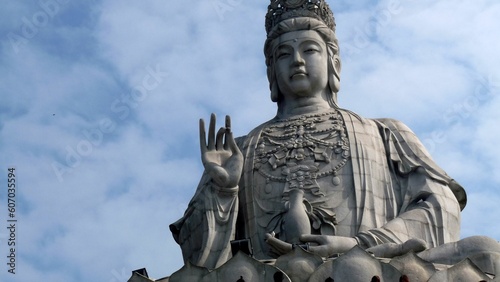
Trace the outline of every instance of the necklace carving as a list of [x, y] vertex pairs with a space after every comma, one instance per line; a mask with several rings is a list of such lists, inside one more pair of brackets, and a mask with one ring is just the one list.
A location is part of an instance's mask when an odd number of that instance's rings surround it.
[[334, 186], [342, 184], [337, 172], [344, 167], [350, 156], [348, 139], [344, 122], [339, 112], [334, 111], [319, 114], [305, 115], [283, 120], [277, 120], [262, 131], [257, 148], [257, 153], [254, 160], [255, 165], [254, 169], [266, 179], [266, 192], [270, 193], [273, 188], [272, 182], [281, 182], [286, 184], [282, 195], [287, 199], [290, 189], [300, 189], [313, 196], [325, 196], [317, 182], [318, 179], [330, 176]]

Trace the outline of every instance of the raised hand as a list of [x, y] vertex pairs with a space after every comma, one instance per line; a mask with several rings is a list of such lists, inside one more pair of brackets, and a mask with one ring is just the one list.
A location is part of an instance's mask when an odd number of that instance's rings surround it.
[[226, 115], [225, 127], [221, 127], [215, 135], [216, 118], [215, 114], [212, 114], [210, 120], [208, 135], [208, 145], [205, 129], [205, 124], [203, 119], [200, 119], [200, 145], [202, 162], [205, 168], [205, 170], [211, 177], [215, 184], [223, 188], [232, 188], [237, 186], [242, 173], [243, 163], [243, 157], [241, 152], [237, 146], [231, 131], [231, 124], [230, 117]]

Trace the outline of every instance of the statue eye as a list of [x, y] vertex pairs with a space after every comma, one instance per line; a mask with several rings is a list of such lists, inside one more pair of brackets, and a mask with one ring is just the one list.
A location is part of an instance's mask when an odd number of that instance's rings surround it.
[[312, 47], [310, 48], [306, 48], [304, 52], [307, 53], [311, 53], [318, 52], [320, 51], [316, 48]]
[[290, 55], [290, 53], [286, 51], [281, 51], [279, 52], [278, 52], [276, 57], [279, 59]]

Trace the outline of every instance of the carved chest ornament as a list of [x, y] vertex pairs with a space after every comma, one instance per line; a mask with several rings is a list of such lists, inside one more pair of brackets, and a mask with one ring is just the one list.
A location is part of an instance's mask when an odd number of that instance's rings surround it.
[[348, 139], [345, 126], [341, 115], [336, 111], [318, 114], [308, 115], [282, 120], [277, 120], [262, 131], [258, 144], [254, 162], [256, 171], [266, 179], [266, 192], [270, 193], [273, 188], [273, 182], [281, 182], [286, 184], [282, 195], [285, 199], [291, 189], [301, 189], [308, 195], [323, 197], [325, 196], [316, 180], [329, 176], [333, 185], [338, 186], [341, 182], [338, 173], [346, 164], [350, 156]]

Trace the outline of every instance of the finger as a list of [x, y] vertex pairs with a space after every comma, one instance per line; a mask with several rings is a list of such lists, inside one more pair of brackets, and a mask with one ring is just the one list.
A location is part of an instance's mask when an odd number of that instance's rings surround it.
[[270, 245], [272, 249], [276, 251], [277, 252], [282, 253], [280, 254], [286, 253], [292, 250], [292, 245], [288, 243], [282, 241], [274, 237], [267, 237], [266, 239], [266, 243]]
[[279, 246], [279, 243], [282, 242], [282, 241], [272, 235], [268, 233], [265, 234], [266, 239], [265, 240], [269, 245], [274, 247]]
[[208, 150], [214, 150], [215, 148], [215, 129], [216, 119], [216, 115], [212, 113], [211, 115], [209, 127], [208, 136]]
[[229, 139], [228, 133], [229, 135], [229, 130], [226, 128], [224, 132], [225, 132], [224, 137], [223, 148], [224, 150], [228, 150], [229, 148], [229, 144], [228, 144], [230, 137]]
[[218, 130], [216, 140], [216, 150], [222, 150], [223, 148], [223, 140], [224, 134], [226, 131], [226, 129], [222, 127]]
[[402, 254], [401, 252], [401, 248], [402, 244], [392, 243], [386, 243], [379, 245], [366, 249], [367, 252], [372, 253], [375, 257], [391, 258]]
[[228, 142], [230, 142], [230, 139], [232, 139], [232, 135], [230, 135], [231, 131], [231, 120], [229, 115], [226, 115], [225, 119], [225, 123], [226, 133], [224, 137], [224, 150], [228, 150], [230, 146]]
[[327, 249], [326, 250], [325, 246], [309, 246], [309, 252], [316, 254], [322, 257], [329, 257], [329, 255]]
[[200, 119], [199, 122], [199, 126], [200, 144], [200, 149], [202, 154], [203, 154], [207, 151], [206, 136], [205, 128], [205, 124], [203, 119]]
[[230, 131], [231, 133], [231, 120], [229, 115], [226, 115], [225, 120], [225, 126], [229, 133]]
[[376, 245], [378, 246], [371, 247], [366, 249], [365, 251], [372, 254], [377, 257], [382, 257], [385, 252], [386, 249], [387, 248], [381, 245]]
[[402, 244], [402, 253], [407, 253], [411, 251], [415, 252], [416, 253], [423, 251], [427, 249], [427, 244], [424, 240], [413, 238], [415, 239], [410, 239]]
[[237, 144], [236, 143], [232, 132], [226, 132], [226, 146], [230, 149], [233, 154], [241, 154], [240, 150], [239, 149]]
[[324, 243], [323, 236], [319, 235], [311, 234], [304, 234], [300, 236], [300, 240], [303, 242], [308, 243], [313, 242], [318, 244], [321, 245]]

